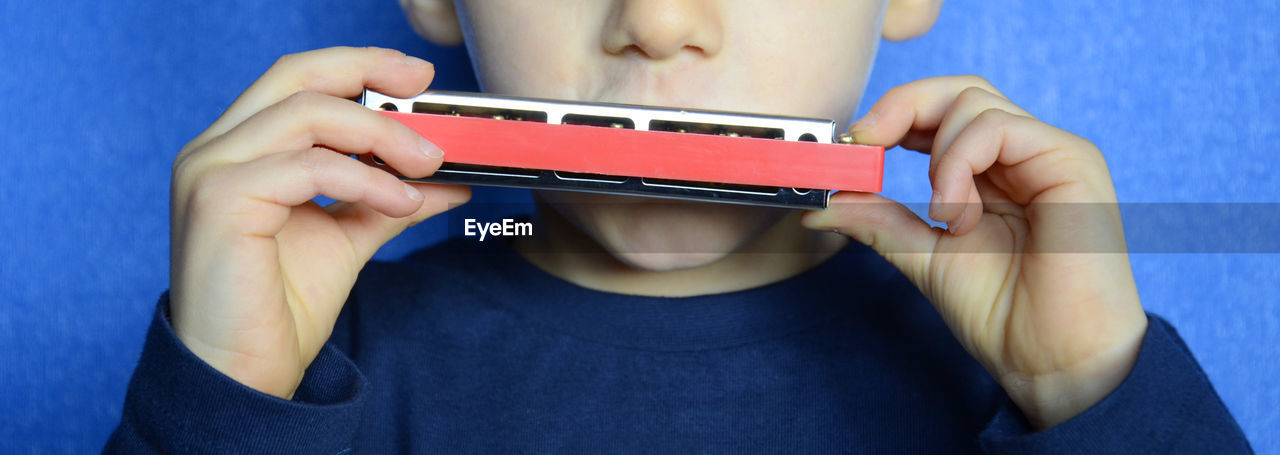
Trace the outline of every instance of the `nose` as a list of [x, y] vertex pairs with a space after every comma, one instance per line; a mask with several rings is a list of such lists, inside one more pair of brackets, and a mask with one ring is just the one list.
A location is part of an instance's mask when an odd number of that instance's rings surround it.
[[621, 54], [629, 48], [637, 50], [649, 58], [656, 60], [662, 60], [674, 57], [686, 49], [710, 56], [719, 52], [723, 44], [723, 29], [718, 12], [714, 4], [718, 0], [615, 0], [605, 29], [603, 42], [606, 53]]

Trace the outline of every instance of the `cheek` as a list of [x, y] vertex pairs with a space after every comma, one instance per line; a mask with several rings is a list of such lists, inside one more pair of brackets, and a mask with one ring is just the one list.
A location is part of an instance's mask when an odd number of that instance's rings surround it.
[[572, 88], [580, 84], [592, 69], [588, 58], [592, 56], [590, 51], [600, 52], [600, 36], [599, 25], [590, 23], [601, 19], [590, 19], [601, 15], [580, 9], [593, 7], [597, 2], [581, 3], [558, 2], [555, 8], [541, 2], [510, 2], [494, 14], [472, 18], [476, 27], [486, 27], [485, 33], [476, 33], [472, 45], [472, 54], [483, 91], [506, 95], [551, 98], [572, 98]]
[[838, 2], [810, 1], [787, 2], [784, 8], [773, 2], [759, 3], [753, 13], [734, 16], [727, 39], [732, 40], [726, 49], [734, 49], [728, 58], [744, 68], [745, 72], [740, 74], [749, 84], [739, 88], [742, 93], [772, 101], [772, 112], [793, 115], [828, 118], [845, 121], [857, 104], [866, 81], [879, 39], [878, 3], [842, 0]]
[[561, 50], [554, 52], [522, 50], [519, 46], [512, 46], [484, 57], [482, 63], [477, 66], [483, 91], [498, 94], [539, 98], [566, 99], [574, 99], [577, 92], [574, 88], [584, 85], [584, 75], [590, 74], [591, 68], [579, 54]]

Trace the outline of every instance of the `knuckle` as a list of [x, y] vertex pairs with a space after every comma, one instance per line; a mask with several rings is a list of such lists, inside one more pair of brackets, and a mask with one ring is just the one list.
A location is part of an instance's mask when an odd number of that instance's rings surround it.
[[184, 154], [179, 154], [174, 160], [171, 167], [171, 178], [175, 185], [186, 185], [192, 182], [199, 180], [200, 176], [210, 168], [211, 164], [204, 153], [199, 153], [204, 149], [198, 149], [192, 152]]
[[[342, 65], [336, 60], [350, 60], [354, 57], [364, 55], [371, 50], [379, 48], [367, 47], [359, 48], [348, 46], [337, 46], [327, 48], [288, 54], [279, 57], [268, 72], [273, 72], [285, 74], [287, 79], [292, 81], [296, 87], [304, 87], [317, 82], [323, 83], [327, 78], [331, 77], [330, 72], [335, 65]], [[380, 52], [390, 51], [385, 49], [379, 49]]]
[[337, 182], [363, 181], [367, 180], [367, 166], [349, 166], [345, 159], [355, 164], [355, 161], [329, 149], [321, 147], [314, 147], [298, 152], [293, 161], [308, 177], [316, 188], [329, 188]]
[[324, 102], [325, 96], [309, 90], [301, 90], [291, 94], [279, 103], [280, 105], [287, 110], [293, 111], [306, 112], [317, 108], [320, 104]]
[[890, 88], [885, 94], [882, 98], [884, 99], [895, 98], [893, 99], [899, 98], [905, 95], [910, 92], [911, 88], [907, 85], [900, 85]]
[[314, 178], [320, 181], [328, 173], [333, 165], [330, 159], [334, 153], [320, 147], [313, 147], [298, 152], [294, 159], [295, 163]]
[[983, 125], [990, 123], [1001, 124], [1013, 115], [1002, 109], [994, 107], [989, 107], [980, 112], [975, 118], [974, 122]]
[[1104, 155], [1100, 147], [1092, 141], [1084, 137], [1068, 132], [1064, 131], [1068, 140], [1072, 142], [1075, 146], [1077, 148], [1082, 151], [1084, 155], [1092, 159], [1105, 161]]
[[183, 151], [176, 155], [172, 163], [171, 162], [170, 175], [176, 180], [181, 175], [187, 173], [190, 166], [191, 157], [191, 153]]
[[306, 52], [299, 53], [292, 53], [283, 55], [276, 60], [272, 65], [272, 68], [283, 69], [289, 69], [300, 65], [301, 61], [305, 60]]
[[318, 147], [311, 148], [297, 152], [291, 161], [293, 165], [298, 167], [304, 174], [312, 187], [323, 193], [333, 179], [332, 175], [333, 171], [333, 164], [328, 160], [326, 155], [328, 151]]
[[971, 85], [962, 90], [957, 96], [958, 101], [971, 102], [989, 98], [992, 94], [984, 88]]
[[193, 168], [193, 155], [187, 155], [179, 154], [174, 160], [171, 166], [171, 178], [176, 183], [189, 181], [194, 173]]
[[971, 74], [967, 75], [959, 76], [959, 79], [967, 86], [994, 90], [994, 85], [985, 78], [975, 74]]
[[1080, 146], [1084, 148], [1100, 155], [1102, 153], [1100, 148], [1097, 144], [1090, 140], [1086, 138], [1072, 133], [1068, 133], [1070, 137], [1077, 141]]
[[204, 171], [194, 178], [188, 181], [181, 189], [185, 190], [186, 197], [183, 198], [186, 206], [192, 211], [202, 211], [211, 206], [223, 196], [226, 192], [220, 189], [232, 178], [230, 169], [224, 168], [218, 168]]

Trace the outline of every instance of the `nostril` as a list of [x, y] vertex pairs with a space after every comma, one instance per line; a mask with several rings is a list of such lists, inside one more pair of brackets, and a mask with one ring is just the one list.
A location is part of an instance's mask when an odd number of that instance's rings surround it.
[[605, 51], [614, 55], [640, 55], [656, 60], [664, 60], [679, 55], [686, 49], [704, 56], [711, 56], [717, 53], [724, 37], [720, 19], [713, 9], [701, 3], [684, 0], [664, 0], [632, 1], [619, 1], [607, 21], [602, 37]]
[[620, 55], [634, 55], [646, 57], [649, 57], [648, 53], [647, 53], [638, 45], [633, 44], [624, 47], [617, 53]]
[[688, 51], [693, 53], [698, 56], [706, 56], [708, 55], [703, 48], [694, 45], [676, 46], [644, 46], [636, 44], [632, 44], [623, 48], [615, 54], [623, 56], [635, 56], [655, 60], [663, 60], [677, 56], [683, 51]]

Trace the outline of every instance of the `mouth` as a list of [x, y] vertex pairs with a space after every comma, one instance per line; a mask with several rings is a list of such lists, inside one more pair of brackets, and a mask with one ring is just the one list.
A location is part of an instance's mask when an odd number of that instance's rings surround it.
[[638, 58], [623, 58], [601, 72], [602, 76], [585, 84], [579, 84], [583, 88], [576, 94], [583, 101], [630, 104], [679, 108], [713, 110], [726, 110], [725, 102], [716, 95], [721, 91], [715, 85], [718, 72], [711, 68], [712, 62], [695, 60], [692, 55], [683, 55], [675, 60], [655, 63]]

